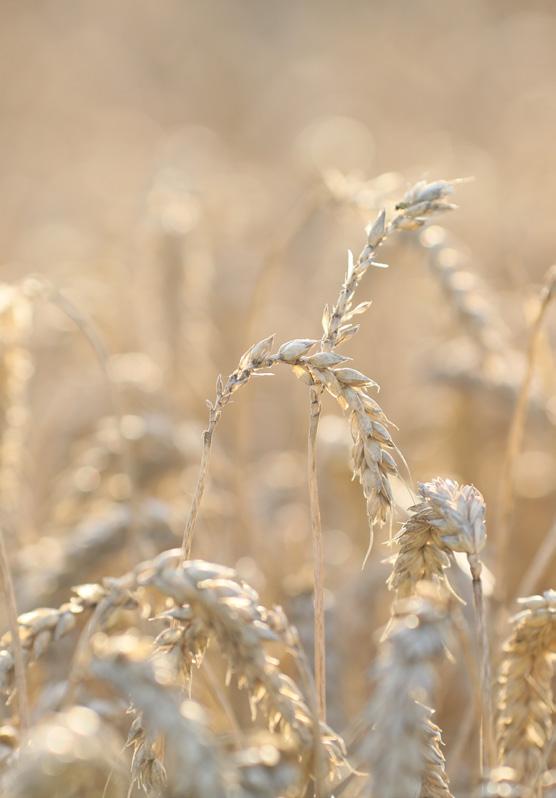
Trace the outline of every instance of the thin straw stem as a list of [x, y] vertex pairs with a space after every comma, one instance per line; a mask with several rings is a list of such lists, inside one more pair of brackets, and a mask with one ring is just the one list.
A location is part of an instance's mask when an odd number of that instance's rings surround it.
[[[541, 342], [544, 319], [555, 292], [556, 280], [556, 267], [552, 266], [547, 273], [544, 284], [541, 290], [539, 306], [530, 331], [527, 350], [526, 371], [518, 395], [508, 434], [499, 485], [497, 508], [497, 539], [500, 582], [507, 577], [509, 563], [508, 559], [511, 519], [515, 499], [513, 477], [514, 467], [522, 446], [529, 400], [535, 368]], [[504, 598], [507, 594], [507, 585], [501, 584]]]
[[477, 639], [480, 655], [481, 709], [481, 733], [480, 737], [481, 755], [481, 775], [487, 773], [495, 764], [495, 750], [493, 729], [492, 698], [492, 682], [489, 643], [481, 575], [482, 565], [477, 555], [468, 555], [472, 575], [473, 597], [476, 623]]
[[7, 612], [14, 658], [14, 670], [21, 731], [26, 732], [30, 727], [30, 717], [24, 656], [19, 633], [18, 616], [14, 588], [5, 543], [4, 531], [0, 526], [0, 570], [3, 594]]
[[211, 413], [208, 426], [203, 435], [203, 446], [199, 473], [191, 505], [183, 534], [182, 544], [183, 560], [190, 559], [194, 528], [196, 523], [199, 510], [205, 489], [207, 480], [213, 432], [217, 422], [215, 416]]
[[326, 721], [326, 651], [325, 628], [324, 585], [324, 554], [317, 474], [316, 451], [318, 426], [321, 412], [321, 406], [318, 389], [312, 388], [310, 392], [310, 402], [308, 444], [308, 473], [309, 497], [313, 550], [314, 596], [314, 645], [315, 679], [318, 702], [319, 716], [322, 721]]

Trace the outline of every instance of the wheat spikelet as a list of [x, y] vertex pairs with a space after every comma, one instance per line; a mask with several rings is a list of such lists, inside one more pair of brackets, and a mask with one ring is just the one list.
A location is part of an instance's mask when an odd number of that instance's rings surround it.
[[411, 515], [394, 539], [399, 548], [393, 559], [392, 572], [388, 580], [388, 587], [395, 592], [397, 599], [412, 596], [419, 581], [426, 580], [440, 583], [453, 593], [445, 572], [451, 563], [454, 552], [477, 553], [483, 548], [485, 542], [484, 521], [484, 499], [473, 486], [460, 486], [455, 481], [437, 478], [430, 482], [419, 484], [420, 503], [410, 508]]
[[431, 720], [432, 710], [425, 704], [430, 702], [436, 681], [435, 662], [443, 653], [449, 631], [449, 621], [446, 595], [436, 592], [430, 583], [421, 583], [420, 595], [398, 603], [396, 616], [374, 669], [376, 686], [366, 714], [371, 729], [363, 743], [361, 752], [370, 767], [372, 782], [367, 795], [379, 795], [383, 798], [447, 798], [451, 796], [440, 746], [441, 740], [440, 730]]
[[[155, 587], [166, 596], [171, 597], [178, 606], [166, 614], [173, 623], [157, 639], [157, 645], [172, 657], [188, 677], [192, 667], [201, 661], [210, 639], [215, 638], [237, 680], [238, 686], [247, 690], [253, 714], [260, 709], [267, 718], [271, 731], [277, 731], [287, 740], [293, 739], [305, 758], [313, 756], [315, 741], [315, 719], [296, 683], [281, 671], [275, 659], [266, 652], [264, 645], [267, 640], [287, 639], [288, 631], [282, 612], [261, 607], [256, 593], [236, 576], [233, 570], [200, 561], [191, 561], [180, 566], [175, 552], [166, 552], [149, 564], [144, 575], [140, 577], [141, 584]], [[343, 743], [329, 728], [321, 723], [320, 732], [329, 777], [333, 779], [345, 764]]]
[[[86, 611], [96, 611], [101, 607], [103, 619], [107, 620], [114, 611], [120, 608], [136, 606], [129, 591], [134, 586], [128, 575], [121, 580], [104, 579], [104, 585], [83, 585], [75, 589], [76, 595], [68, 602], [57, 608], [41, 608], [25, 613], [18, 618], [20, 640], [26, 664], [31, 664], [44, 654], [53, 643], [73, 631], [77, 623], [77, 617]], [[13, 688], [15, 658], [10, 634], [6, 634], [0, 641], [0, 690], [9, 693]]]
[[552, 716], [553, 710], [552, 682], [554, 671], [554, 657], [556, 653], [556, 592], [552, 590], [540, 595], [518, 600], [523, 608], [512, 620], [512, 631], [503, 648], [504, 656], [499, 670], [498, 719], [497, 727], [499, 756], [502, 764], [514, 769], [524, 784], [535, 787], [545, 765], [545, 751], [550, 743], [553, 726]]

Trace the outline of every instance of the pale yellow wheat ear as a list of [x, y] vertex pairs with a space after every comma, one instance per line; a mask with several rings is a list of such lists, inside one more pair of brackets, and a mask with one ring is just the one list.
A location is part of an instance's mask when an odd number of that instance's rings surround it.
[[477, 642], [481, 660], [481, 696], [482, 718], [481, 757], [482, 767], [487, 768], [494, 763], [494, 749], [492, 713], [492, 693], [490, 655], [481, 574], [482, 568], [481, 553], [486, 544], [485, 503], [479, 491], [472, 485], [461, 486], [453, 480], [438, 478], [419, 486], [420, 503], [409, 510], [413, 513], [405, 523], [394, 541], [399, 547], [393, 558], [393, 568], [387, 584], [400, 597], [412, 595], [420, 579], [432, 580], [453, 592], [445, 572], [456, 552], [466, 554], [471, 572], [476, 623]]
[[433, 712], [428, 705], [432, 702], [437, 678], [435, 665], [442, 657], [451, 636], [448, 594], [431, 583], [420, 583], [417, 587], [417, 595], [399, 602], [394, 607], [395, 616], [388, 635], [381, 648], [373, 672], [375, 683], [373, 695], [366, 712], [369, 729], [360, 752], [364, 763], [370, 770], [370, 780], [365, 795], [387, 798], [412, 798], [419, 796], [430, 798], [450, 798], [451, 794], [442, 753], [440, 729], [430, 720]]
[[498, 719], [497, 726], [499, 759], [502, 765], [513, 768], [524, 785], [536, 789], [547, 766], [546, 756], [553, 733], [553, 692], [552, 688], [556, 650], [556, 591], [550, 590], [541, 595], [518, 599], [523, 609], [511, 619], [511, 632], [503, 647], [503, 656], [498, 675]]

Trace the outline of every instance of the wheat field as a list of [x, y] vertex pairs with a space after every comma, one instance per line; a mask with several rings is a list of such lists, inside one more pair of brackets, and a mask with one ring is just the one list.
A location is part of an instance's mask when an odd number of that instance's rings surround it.
[[39, 3], [4, 0], [0, 5], [0, 571], [0, 796], [22, 798], [555, 798], [556, 526], [556, 276], [552, 211], [556, 189], [556, 8], [550, 0], [354, 1], [163, 0], [45, 0]]

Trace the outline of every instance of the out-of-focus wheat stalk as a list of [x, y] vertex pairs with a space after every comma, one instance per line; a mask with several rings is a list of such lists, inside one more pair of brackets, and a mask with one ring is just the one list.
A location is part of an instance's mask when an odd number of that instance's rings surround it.
[[420, 583], [417, 595], [399, 602], [395, 606], [395, 617], [388, 636], [381, 648], [374, 670], [376, 686], [366, 713], [370, 729], [361, 746], [361, 753], [370, 768], [371, 781], [365, 794], [387, 798], [412, 798], [416, 795], [431, 798], [449, 798], [451, 794], [442, 753], [440, 729], [431, 721], [432, 710], [427, 706], [431, 701], [436, 681], [435, 662], [443, 654], [450, 631], [449, 612], [446, 594], [430, 583]]
[[16, 600], [5, 538], [5, 529], [8, 524], [13, 538], [18, 540], [22, 469], [28, 414], [28, 389], [33, 367], [28, 348], [28, 341], [33, 321], [33, 305], [23, 286], [1, 286], [0, 291], [0, 328], [4, 386], [4, 409], [0, 445], [0, 559], [0, 573], [2, 590], [12, 642], [20, 726], [24, 732], [29, 728], [30, 719], [23, 651], [18, 632]]
[[420, 235], [420, 242], [428, 254], [429, 269], [453, 308], [462, 326], [479, 351], [482, 365], [488, 374], [489, 359], [503, 356], [508, 347], [506, 330], [488, 297], [486, 289], [477, 276], [466, 269], [464, 257], [455, 249], [446, 232], [442, 227], [436, 225], [425, 228]]
[[553, 703], [552, 682], [554, 674], [554, 659], [556, 652], [556, 591], [550, 590], [542, 595], [519, 599], [522, 609], [512, 620], [512, 631], [503, 648], [503, 657], [499, 670], [498, 719], [497, 730], [500, 762], [516, 771], [521, 782], [535, 790], [545, 762], [545, 754], [553, 732]]
[[522, 447], [530, 391], [532, 385], [545, 317], [555, 293], [556, 283], [556, 265], [548, 270], [539, 298], [538, 308], [530, 329], [527, 351], [526, 369], [516, 402], [510, 426], [499, 480], [496, 521], [498, 560], [501, 586], [504, 598], [507, 594], [508, 564], [511, 516], [514, 504], [513, 474], [516, 460]]

